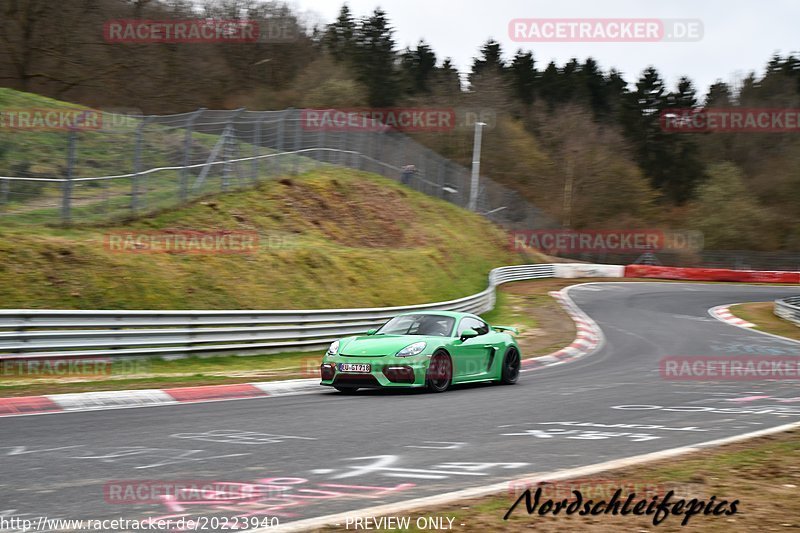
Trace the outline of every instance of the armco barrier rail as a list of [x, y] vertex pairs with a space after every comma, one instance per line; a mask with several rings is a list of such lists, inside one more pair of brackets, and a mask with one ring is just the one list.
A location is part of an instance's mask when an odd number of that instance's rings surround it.
[[774, 302], [774, 313], [779, 317], [791, 322], [800, 327], [800, 295], [783, 299], [779, 299]]
[[480, 293], [455, 300], [418, 305], [360, 309], [237, 311], [122, 311], [100, 310], [0, 310], [0, 359], [159, 356], [165, 358], [199, 355], [266, 353], [318, 349], [343, 336], [360, 333], [379, 325], [400, 312], [419, 310], [444, 310], [480, 313], [492, 309], [495, 301], [495, 286], [512, 281], [555, 277], [554, 265], [540, 264], [502, 267], [490, 271], [488, 287]]
[[[664, 277], [678, 279], [724, 279], [728, 281], [764, 281], [797, 283], [798, 272], [733, 271], [647, 267], [640, 265], [610, 265], [579, 263], [559, 263], [500, 267], [490, 271], [488, 287], [479, 293], [454, 300], [426, 304], [379, 308], [308, 310], [167, 311], [55, 310], [0, 310], [0, 359], [115, 357], [154, 357], [171, 358], [198, 355], [269, 353], [318, 349], [343, 336], [361, 333], [384, 322], [398, 313], [419, 310], [444, 310], [482, 313], [494, 308], [496, 286], [508, 282], [543, 278], [632, 277]], [[782, 306], [793, 311], [793, 317], [800, 326], [800, 296], [780, 301]]]

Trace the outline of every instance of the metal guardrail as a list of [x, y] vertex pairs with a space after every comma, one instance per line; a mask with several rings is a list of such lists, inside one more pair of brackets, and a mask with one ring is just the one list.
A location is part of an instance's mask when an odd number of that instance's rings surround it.
[[774, 313], [779, 317], [791, 322], [800, 327], [800, 296], [794, 296], [792, 297], [775, 300], [774, 305]]
[[0, 359], [107, 357], [136, 357], [147, 356], [169, 358], [199, 355], [270, 353], [318, 349], [343, 336], [361, 333], [372, 327], [379, 326], [398, 313], [419, 310], [443, 310], [482, 313], [494, 308], [496, 287], [505, 282], [554, 277], [554, 266], [549, 264], [500, 267], [490, 271], [488, 287], [479, 293], [450, 301], [405, 306], [355, 309], [239, 311], [125, 311], [99, 310], [0, 310]]

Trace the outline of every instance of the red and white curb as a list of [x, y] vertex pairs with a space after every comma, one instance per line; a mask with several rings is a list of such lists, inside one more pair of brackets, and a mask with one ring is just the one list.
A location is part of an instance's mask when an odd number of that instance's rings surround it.
[[118, 409], [205, 402], [281, 396], [319, 391], [319, 379], [294, 379], [281, 381], [176, 388], [93, 392], [21, 397], [0, 398], [0, 417], [97, 410]]
[[569, 315], [576, 325], [577, 335], [573, 342], [568, 346], [545, 356], [522, 360], [523, 372], [530, 371], [549, 366], [566, 363], [593, 353], [603, 344], [604, 338], [601, 330], [594, 320], [592, 319], [578, 307], [568, 294], [569, 287], [558, 291], [552, 291], [548, 294], [558, 301]]
[[739, 327], [750, 328], [756, 327], [751, 323], [733, 315], [729, 309], [730, 304], [714, 307], [709, 310], [709, 314], [713, 317], [719, 320]]

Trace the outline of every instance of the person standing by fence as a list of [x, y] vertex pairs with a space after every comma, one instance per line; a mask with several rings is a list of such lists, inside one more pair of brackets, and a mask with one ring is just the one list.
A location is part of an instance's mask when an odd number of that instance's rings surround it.
[[405, 185], [410, 185], [412, 177], [416, 174], [416, 168], [413, 164], [409, 164], [402, 167], [401, 178], [401, 182]]

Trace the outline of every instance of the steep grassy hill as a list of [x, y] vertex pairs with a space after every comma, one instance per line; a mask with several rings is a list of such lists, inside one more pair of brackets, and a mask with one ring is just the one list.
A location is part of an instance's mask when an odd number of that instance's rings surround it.
[[[0, 229], [0, 303], [5, 308], [220, 309], [317, 308], [398, 305], [460, 297], [484, 288], [490, 268], [522, 261], [508, 250], [506, 236], [483, 218], [452, 205], [411, 190], [383, 177], [345, 169], [323, 168], [297, 176], [270, 181], [255, 189], [207, 197], [189, 205], [124, 224], [67, 228], [35, 226], [7, 226]], [[128, 230], [254, 231], [259, 234], [259, 248], [251, 253], [235, 254], [132, 253], [109, 250], [107, 234]]]

